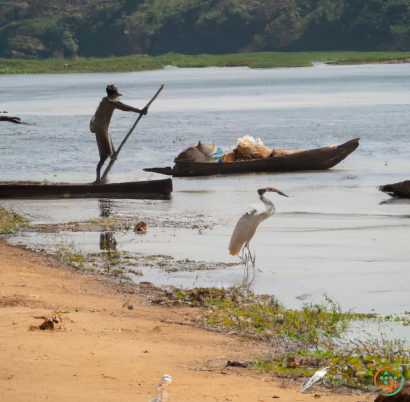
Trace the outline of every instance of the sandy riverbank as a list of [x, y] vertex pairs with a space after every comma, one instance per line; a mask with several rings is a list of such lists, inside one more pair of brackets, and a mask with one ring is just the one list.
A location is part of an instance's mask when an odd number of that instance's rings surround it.
[[[188, 326], [164, 323], [164, 321], [186, 322], [199, 311], [192, 308], [170, 308], [144, 305], [145, 299], [138, 295], [126, 293], [131, 289], [107, 283], [94, 276], [77, 274], [42, 255], [10, 247], [0, 240], [0, 331], [2, 339], [0, 350], [2, 361], [0, 369], [0, 394], [8, 400], [23, 401], [53, 400], [58, 401], [150, 401], [161, 376], [166, 373], [175, 379], [170, 387], [171, 401], [267, 401], [278, 395], [281, 401], [310, 401], [316, 393], [321, 395], [320, 401], [370, 401], [372, 396], [331, 395], [328, 390], [317, 387], [304, 396], [296, 392], [301, 384], [284, 382], [271, 376], [244, 369], [224, 367], [227, 360], [246, 360], [266, 349], [266, 345], [250, 344], [237, 337], [208, 332]], [[33, 317], [48, 314], [54, 309], [69, 311], [66, 332], [29, 331], [29, 326], [42, 323]], [[124, 303], [134, 305], [133, 311], [123, 308]]]

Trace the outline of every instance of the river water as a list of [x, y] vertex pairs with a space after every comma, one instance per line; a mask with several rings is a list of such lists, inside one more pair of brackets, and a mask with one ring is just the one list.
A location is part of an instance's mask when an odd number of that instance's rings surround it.
[[[313, 68], [253, 70], [245, 68], [166, 69], [161, 71], [97, 74], [0, 76], [1, 99], [0, 110], [20, 117], [31, 125], [2, 124], [0, 128], [0, 180], [38, 180], [84, 182], [93, 181], [98, 155], [94, 135], [89, 132], [88, 124], [108, 84], [116, 83], [123, 94], [123, 102], [142, 108], [163, 82], [165, 88], [125, 147], [112, 172], [111, 181], [121, 181], [162, 177], [142, 172], [143, 167], [171, 166], [173, 158], [183, 149], [199, 140], [212, 141], [225, 148], [235, 147], [237, 138], [247, 134], [261, 138], [269, 148], [306, 149], [342, 143], [360, 136], [360, 147], [337, 167], [325, 172], [310, 172], [179, 179], [174, 179], [174, 192], [171, 201], [120, 200], [111, 202], [112, 216], [164, 217], [183, 218], [194, 223], [198, 216], [204, 216], [217, 223], [213, 229], [203, 230], [154, 228], [141, 238], [129, 231], [117, 234], [118, 247], [123, 250], [207, 261], [234, 262], [237, 258], [229, 256], [227, 247], [237, 219], [258, 201], [256, 189], [273, 185], [288, 194], [289, 199], [269, 193], [277, 208], [276, 215], [261, 225], [252, 241], [257, 257], [256, 292], [274, 294], [289, 307], [298, 307], [305, 301], [321, 301], [325, 293], [346, 308], [355, 308], [357, 312], [401, 313], [409, 309], [410, 273], [409, 244], [410, 204], [404, 201], [389, 202], [389, 197], [377, 190], [377, 186], [409, 179], [410, 137], [409, 133], [410, 69], [406, 64], [396, 65], [343, 66], [317, 65]], [[28, 215], [36, 222], [58, 222], [96, 218], [100, 213], [100, 200], [59, 200], [55, 201], [9, 201], [0, 203]], [[240, 266], [216, 271], [165, 273], [147, 268], [142, 279], [156, 284], [226, 286], [242, 278]], [[114, 144], [118, 145], [135, 120], [136, 115], [117, 111], [110, 126]], [[98, 251], [99, 233], [59, 234], [88, 251]], [[56, 235], [19, 235], [10, 241], [29, 243], [57, 242]]]

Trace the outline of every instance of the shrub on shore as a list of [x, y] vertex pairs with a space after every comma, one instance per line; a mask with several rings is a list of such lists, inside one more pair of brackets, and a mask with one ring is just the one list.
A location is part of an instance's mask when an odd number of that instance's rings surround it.
[[15, 212], [6, 209], [0, 206], [0, 235], [10, 234], [14, 232], [28, 227], [28, 220], [24, 218]]

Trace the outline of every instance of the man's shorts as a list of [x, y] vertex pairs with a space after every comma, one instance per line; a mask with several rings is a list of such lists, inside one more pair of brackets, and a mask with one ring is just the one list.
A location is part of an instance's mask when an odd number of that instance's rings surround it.
[[113, 148], [111, 139], [108, 130], [103, 129], [99, 128], [94, 128], [94, 133], [95, 131], [97, 144], [99, 150], [100, 158], [107, 158], [112, 155], [114, 151]]

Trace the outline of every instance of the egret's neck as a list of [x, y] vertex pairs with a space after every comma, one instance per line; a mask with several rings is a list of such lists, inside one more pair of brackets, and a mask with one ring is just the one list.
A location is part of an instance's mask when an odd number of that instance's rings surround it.
[[275, 212], [275, 207], [273, 203], [273, 202], [268, 199], [263, 196], [265, 195], [261, 195], [260, 198], [260, 199], [266, 206], [266, 213], [269, 215], [273, 215]]

